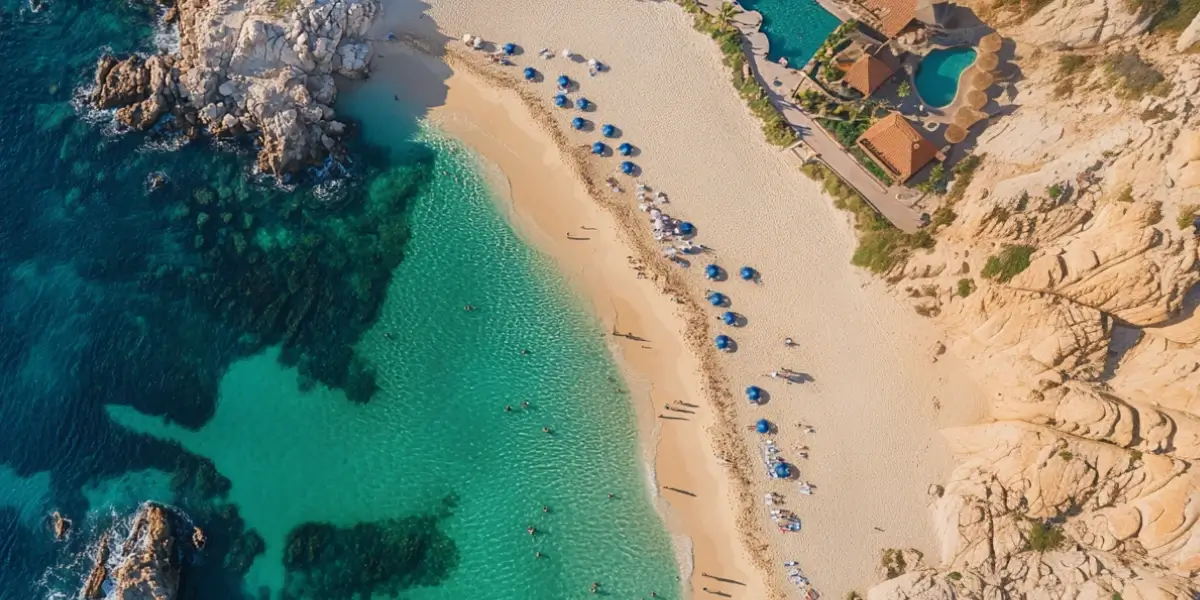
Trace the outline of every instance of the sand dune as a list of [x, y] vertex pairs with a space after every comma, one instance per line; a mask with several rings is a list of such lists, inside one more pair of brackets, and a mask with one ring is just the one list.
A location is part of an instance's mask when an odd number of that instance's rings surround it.
[[[456, 39], [467, 32], [526, 48], [517, 61], [537, 67], [552, 79], [561, 72], [580, 81], [581, 93], [598, 105], [590, 120], [614, 124], [641, 151], [635, 158], [647, 183], [670, 194], [669, 213], [696, 223], [700, 242], [716, 250], [681, 274], [694, 307], [707, 287], [730, 295], [733, 310], [747, 319], [745, 327], [727, 327], [715, 320], [717, 308], [685, 330], [688, 314], [649, 292], [654, 284], [636, 278], [625, 258], [637, 241], [614, 231], [640, 213], [623, 207], [610, 214], [598, 212], [577, 182], [563, 182], [571, 157], [555, 157], [555, 135], [536, 130], [536, 120], [515, 96], [463, 72], [445, 81], [450, 93], [431, 114], [505, 172], [518, 221], [528, 224], [531, 237], [579, 278], [601, 317], [654, 342], [649, 350], [630, 340], [617, 340], [619, 357], [630, 364], [648, 430], [659, 429], [647, 442], [655, 450], [656, 484], [696, 492], [697, 496], [662, 490], [671, 528], [694, 539], [693, 591], [710, 586], [742, 599], [775, 596], [777, 590], [793, 591], [779, 562], [795, 559], [825, 597], [838, 598], [875, 582], [881, 547], [913, 547], [932, 552], [934, 541], [927, 510], [929, 485], [944, 479], [952, 463], [938, 429], [979, 420], [984, 396], [949, 355], [933, 363], [934, 331], [848, 263], [854, 240], [845, 219], [798, 170], [794, 157], [762, 142], [758, 124], [736, 96], [713, 42], [690, 28], [688, 17], [674, 3], [625, 0], [606, 2], [507, 0], [436, 0], [429, 6], [395, 0], [386, 3], [383, 29]], [[795, 484], [767, 479], [760, 458], [761, 437], [742, 428], [764, 417], [780, 428], [774, 438], [818, 491], [811, 497], [795, 494]], [[777, 533], [760, 499], [766, 491], [779, 491], [804, 523], [801, 533]], [[574, 221], [600, 223], [601, 232], [586, 251], [567, 248], [559, 228]], [[762, 272], [762, 283], [705, 281], [702, 270], [711, 261], [733, 272], [746, 264]], [[612, 69], [592, 79], [583, 64], [535, 56], [542, 46], [598, 58]], [[656, 419], [666, 392], [701, 406], [688, 421]], [[386, 48], [376, 62], [373, 84], [404, 86], [404, 70], [386, 66], [400, 58]], [[716, 364], [730, 395], [702, 389], [701, 365]], [[560, 143], [584, 145], [599, 135], [565, 130], [571, 112], [559, 111]], [[807, 374], [809, 383], [785, 385], [763, 375], [782, 366]], [[767, 390], [771, 400], [762, 407], [747, 406], [740, 391], [751, 383]], [[750, 485], [742, 485], [713, 452], [749, 466]], [[738, 352], [718, 355], [709, 347], [716, 332], [733, 336]], [[553, 85], [546, 82], [519, 86], [549, 104]], [[733, 540], [737, 527], [751, 539], [770, 540], [769, 548]], [[798, 443], [812, 447], [811, 459], [799, 460], [790, 449]], [[749, 587], [719, 582], [700, 573], [745, 580]], [[615, 169], [618, 159], [599, 159], [591, 169]], [[601, 308], [614, 295], [628, 310]], [[815, 434], [801, 434], [799, 421], [816, 427]], [[749, 565], [766, 562], [771, 567], [761, 574]], [[784, 348], [787, 335], [798, 341], [798, 348]], [[556, 174], [538, 176], [539, 166]]]

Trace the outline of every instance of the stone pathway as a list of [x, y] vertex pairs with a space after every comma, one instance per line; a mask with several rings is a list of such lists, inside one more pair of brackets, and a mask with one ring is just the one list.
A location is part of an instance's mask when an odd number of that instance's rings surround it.
[[[769, 44], [765, 35], [759, 29], [763, 18], [755, 11], [743, 11], [734, 20], [734, 24], [743, 35], [750, 49], [748, 56], [753, 74], [768, 92], [769, 98], [800, 136], [801, 142], [825, 164], [856, 190], [881, 214], [900, 230], [911, 232], [920, 228], [920, 217], [917, 211], [900, 198], [916, 199], [919, 195], [902, 186], [886, 187], [860, 165], [856, 159], [844, 150], [838, 142], [816, 124], [812, 117], [791, 101], [791, 94], [805, 78], [803, 74], [768, 60]], [[724, 0], [698, 0], [698, 4], [709, 14], [716, 15]], [[836, 16], [843, 17], [844, 11], [831, 11]], [[822, 7], [830, 4], [829, 0], [821, 0]]]

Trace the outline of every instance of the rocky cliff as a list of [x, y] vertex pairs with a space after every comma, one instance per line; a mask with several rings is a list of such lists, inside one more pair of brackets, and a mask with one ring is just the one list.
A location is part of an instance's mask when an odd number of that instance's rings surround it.
[[354, 78], [366, 76], [372, 47], [366, 35], [380, 8], [377, 0], [181, 0], [168, 14], [179, 22], [180, 48], [176, 55], [100, 59], [91, 101], [99, 108], [117, 108], [117, 119], [133, 128], [148, 129], [170, 114], [169, 124], [192, 136], [204, 131], [217, 136], [250, 133], [259, 141], [258, 165], [264, 172], [285, 173], [318, 162], [338, 150], [338, 140], [346, 126], [336, 120], [332, 107], [337, 91], [334, 74]]
[[1200, 211], [1200, 63], [1191, 32], [1165, 34], [1157, 17], [1120, 0], [1053, 0], [1029, 14], [1016, 14], [1035, 3], [973, 5], [1010, 41], [1011, 60], [998, 76], [1001, 92], [973, 152], [984, 157], [972, 174], [962, 174], [935, 224], [937, 244], [933, 251], [917, 253], [885, 275], [905, 298], [946, 332], [946, 345], [993, 384], [992, 423], [946, 432], [961, 462], [932, 505], [943, 553], [869, 591], [869, 600], [984, 598], [1090, 599], [1191, 599], [1200, 585], [1192, 575], [1200, 570], [1200, 480], [1191, 464], [1200, 458], [1200, 322], [1193, 290], [1200, 279], [1200, 259], [1193, 220]]
[[[123, 542], [114, 547], [112, 543], [113, 538], [108, 531], [102, 535], [95, 551], [95, 565], [87, 578], [81, 595], [86, 598], [114, 598], [118, 600], [174, 600], [178, 595], [184, 550], [191, 551], [187, 539], [188, 530], [179, 530], [180, 517], [166, 507], [149, 501], [142, 505], [129, 523], [129, 531]], [[104, 588], [109, 586], [110, 590], [106, 595]]]

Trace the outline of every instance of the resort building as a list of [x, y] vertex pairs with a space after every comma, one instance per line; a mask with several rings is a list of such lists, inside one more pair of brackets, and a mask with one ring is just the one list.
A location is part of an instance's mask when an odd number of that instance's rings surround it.
[[947, 0], [861, 0], [863, 6], [874, 16], [878, 19], [880, 32], [889, 38], [895, 37], [915, 22], [922, 24], [928, 27], [940, 28], [945, 21], [950, 9]]
[[891, 77], [899, 69], [899, 60], [885, 47], [880, 47], [876, 53], [863, 53], [847, 70], [841, 82], [859, 92], [865, 97], [869, 97], [874, 91]]
[[935, 145], [923, 136], [902, 115], [893, 112], [868, 128], [857, 140], [856, 144], [884, 169], [899, 183], [903, 184], [930, 161], [943, 158]]

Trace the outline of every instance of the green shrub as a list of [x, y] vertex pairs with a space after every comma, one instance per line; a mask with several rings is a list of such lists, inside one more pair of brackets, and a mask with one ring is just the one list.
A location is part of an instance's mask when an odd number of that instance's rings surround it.
[[1158, 201], [1153, 201], [1148, 203], [1149, 209], [1144, 219], [1143, 224], [1145, 226], [1151, 226], [1160, 223], [1164, 217], [1162, 211], [1162, 203]]
[[950, 225], [956, 219], [957, 215], [949, 204], [943, 204], [936, 209], [932, 215], [931, 222], [931, 226], [935, 231], [943, 227]]
[[958, 280], [957, 285], [957, 292], [960, 297], [965, 298], [969, 296], [974, 291], [975, 285], [973, 280], [968, 278], [963, 278]]
[[955, 165], [952, 171], [954, 175], [953, 185], [947, 196], [947, 202], [952, 203], [956, 202], [961, 199], [972, 180], [975, 172], [982, 162], [986, 154], [978, 155], [971, 154], [965, 157]]
[[1064, 536], [1060, 528], [1055, 525], [1042, 522], [1036, 522], [1032, 524], [1028, 533], [1028, 544], [1030, 549], [1039, 553], [1057, 549], [1063, 542]]
[[816, 119], [821, 126], [830, 132], [843, 147], [849, 149], [856, 148], [856, 141], [871, 125], [870, 119], [844, 120], [821, 118]]
[[1117, 95], [1123, 98], [1138, 100], [1149, 94], [1158, 96], [1163, 95], [1171, 89], [1162, 72], [1141, 57], [1137, 50], [1123, 50], [1105, 59], [1105, 67], [1110, 76], [1110, 80], [1121, 84], [1122, 89]]
[[940, 194], [946, 192], [946, 173], [942, 164], [938, 163], [932, 167], [929, 176], [917, 188], [927, 193], [935, 193]]
[[902, 98], [906, 98], [911, 95], [912, 89], [909, 81], [905, 80], [898, 85], [897, 92], [898, 96]]
[[1063, 450], [1059, 452], [1059, 456], [1062, 460], [1066, 461], [1070, 461], [1074, 458], [1073, 453], [1067, 450]]
[[864, 152], [864, 151], [857, 147], [851, 147], [848, 152], [870, 173], [877, 179], [886, 185], [891, 186], [894, 182], [890, 175]]
[[1200, 214], [1200, 205], [1194, 204], [1188, 204], [1180, 207], [1177, 222], [1179, 228], [1185, 230], [1192, 226], [1198, 214]]
[[1140, 461], [1143, 457], [1143, 453], [1138, 450], [1131, 450], [1130, 455], [1131, 461]]
[[1133, 193], [1132, 189], [1132, 185], [1125, 185], [1118, 194], [1116, 198], [1117, 201], [1122, 202], [1130, 203], [1134, 201]]
[[1079, 72], [1091, 68], [1091, 58], [1087, 56], [1078, 54], [1064, 54], [1059, 57], [1058, 64], [1058, 75], [1068, 77], [1074, 75]]
[[954, 581], [958, 581], [962, 579], [962, 574], [956, 571], [947, 574], [947, 578]]
[[1030, 264], [1030, 258], [1036, 248], [1026, 245], [1013, 245], [1005, 247], [997, 256], [990, 256], [980, 274], [985, 278], [994, 279], [1002, 283], [1010, 281], [1013, 277], [1027, 269]]
[[1046, 193], [1049, 198], [1053, 200], [1058, 200], [1063, 192], [1063, 187], [1059, 183], [1055, 183], [1050, 186], [1046, 189]]

